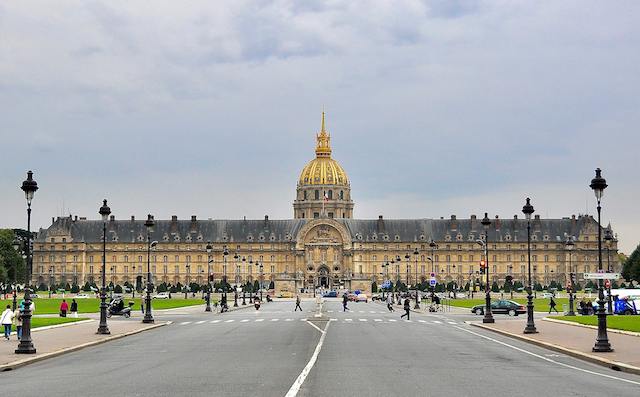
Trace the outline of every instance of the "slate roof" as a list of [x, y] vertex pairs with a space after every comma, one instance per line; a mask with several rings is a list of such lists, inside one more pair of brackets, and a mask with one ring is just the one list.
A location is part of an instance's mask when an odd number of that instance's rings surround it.
[[[212, 242], [216, 243], [279, 242], [296, 241], [298, 232], [311, 219], [263, 220], [157, 220], [151, 239], [163, 242]], [[437, 241], [465, 242], [476, 240], [483, 231], [479, 218], [452, 219], [335, 219], [345, 226], [353, 242], [427, 242], [432, 238]], [[74, 242], [101, 242], [103, 224], [101, 220], [75, 220], [70, 217], [56, 219], [48, 229], [41, 230], [36, 241], [42, 242], [55, 235], [70, 234]], [[551, 219], [532, 219], [532, 233], [538, 241], [564, 241], [566, 235], [580, 236], [586, 223], [596, 224], [591, 216], [582, 216], [577, 218]], [[143, 220], [112, 220], [107, 222], [107, 241], [130, 242], [141, 242], [146, 240], [146, 230]], [[526, 219], [497, 219], [493, 218], [489, 231], [490, 241], [526, 241]]]

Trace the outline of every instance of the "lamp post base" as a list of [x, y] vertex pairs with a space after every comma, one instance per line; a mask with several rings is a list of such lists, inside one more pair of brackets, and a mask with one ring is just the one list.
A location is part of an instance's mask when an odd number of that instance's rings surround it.
[[15, 350], [15, 354], [36, 354], [36, 350], [32, 342], [27, 343], [23, 343], [22, 339], [17, 349]]
[[153, 323], [154, 323], [154, 318], [150, 315], [152, 314], [145, 314], [145, 316], [142, 321], [142, 322], [146, 324]]
[[97, 334], [106, 335], [110, 335], [110, 331], [109, 329], [106, 325], [104, 326], [100, 325], [96, 333]]

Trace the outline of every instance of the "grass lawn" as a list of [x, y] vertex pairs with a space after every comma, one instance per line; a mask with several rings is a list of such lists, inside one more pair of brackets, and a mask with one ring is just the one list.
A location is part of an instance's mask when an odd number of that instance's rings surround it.
[[[166, 309], [205, 304], [203, 299], [167, 299], [165, 300], [152, 300], [152, 309]], [[54, 314], [59, 312], [59, 308], [62, 301], [62, 298], [35, 298], [35, 314]], [[77, 299], [79, 313], [95, 313], [99, 312], [99, 308], [100, 300], [95, 298], [90, 298], [86, 299]], [[131, 299], [124, 297], [125, 304], [132, 300], [135, 302], [134, 309], [139, 309], [140, 305], [140, 298]], [[0, 300], [0, 307], [5, 307], [12, 304], [12, 300]], [[70, 304], [72, 297], [65, 300]], [[212, 298], [212, 303], [215, 301]]]
[[[627, 331], [640, 332], [640, 316], [635, 315], [621, 316], [616, 315], [614, 316], [609, 315], [607, 318], [607, 328], [623, 330]], [[590, 316], [554, 316], [549, 318], [574, 322], [587, 325], [592, 325], [597, 326], [597, 316], [594, 315]]]
[[[484, 298], [470, 299], [451, 299], [450, 301], [452, 306], [462, 307], [466, 308], [470, 308], [477, 305], [481, 305], [485, 303], [485, 299]], [[537, 298], [539, 299], [534, 299], [534, 311], [543, 311], [548, 312], [549, 308], [549, 299]], [[556, 303], [556, 307], [559, 312], [562, 312], [563, 306], [561, 305], [565, 304], [568, 305], [568, 298], [555, 298]], [[526, 298], [514, 298], [513, 301], [526, 306], [527, 302]], [[505, 294], [505, 299], [510, 300], [508, 294]], [[496, 300], [496, 297], [492, 296], [492, 300]]]

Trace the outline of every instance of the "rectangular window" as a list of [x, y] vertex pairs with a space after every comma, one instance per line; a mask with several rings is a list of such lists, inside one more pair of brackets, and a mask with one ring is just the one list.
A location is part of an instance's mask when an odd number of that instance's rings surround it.
[[314, 214], [313, 214], [315, 219], [319, 218], [319, 213], [318, 212], [314, 212]]
[[94, 268], [93, 265], [90, 265], [89, 268], [89, 273], [93, 273], [94, 272]]
[[124, 266], [124, 273], [127, 274], [128, 274], [128, 266]]
[[89, 263], [93, 263], [94, 256], [93, 258], [93, 256], [89, 256]]
[[272, 274], [275, 273], [275, 266], [271, 265], [273, 266], [270, 266], [270, 271]]
[[537, 255], [532, 255], [532, 261], [536, 262], [537, 260]]

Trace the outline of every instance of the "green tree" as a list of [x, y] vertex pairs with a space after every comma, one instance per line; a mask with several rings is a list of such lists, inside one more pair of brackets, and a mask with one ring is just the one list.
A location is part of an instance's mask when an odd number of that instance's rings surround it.
[[19, 282], [24, 282], [25, 272], [25, 264], [21, 254], [13, 248], [13, 243], [16, 238], [16, 235], [12, 229], [0, 229], [0, 282], [8, 283]]
[[624, 261], [623, 265], [622, 276], [625, 280], [630, 281], [634, 280], [636, 281], [640, 281], [640, 245], [638, 245], [628, 258]]
[[497, 282], [494, 281], [491, 287], [492, 292], [499, 292], [500, 290], [500, 289]]
[[78, 293], [80, 290], [79, 286], [77, 284], [73, 284], [70, 290], [71, 293]]
[[253, 290], [255, 291], [259, 291], [260, 289], [260, 284], [258, 280], [256, 280], [254, 281]]
[[378, 287], [376, 282], [374, 281], [373, 280], [371, 288], [373, 293], [377, 293], [378, 291]]
[[118, 284], [114, 287], [114, 292], [117, 293], [122, 293], [123, 291], [122, 286]]

